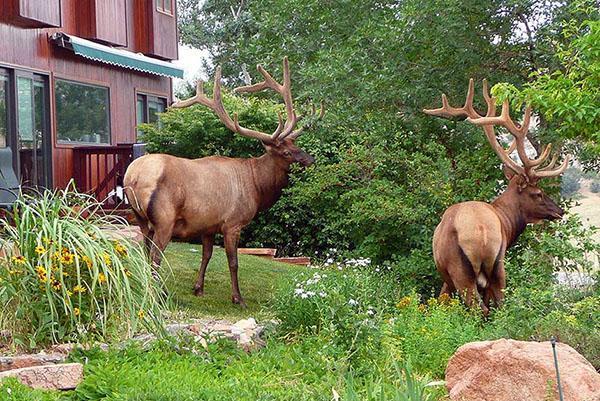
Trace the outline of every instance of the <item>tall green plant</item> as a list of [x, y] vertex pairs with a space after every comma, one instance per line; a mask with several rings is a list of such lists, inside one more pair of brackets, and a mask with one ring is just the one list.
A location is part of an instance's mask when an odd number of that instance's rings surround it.
[[48, 191], [35, 197], [23, 195], [17, 202], [9, 219], [1, 221], [2, 235], [0, 241], [4, 255], [0, 260], [0, 301], [4, 310], [0, 313], [0, 327], [10, 330], [17, 346], [34, 348], [41, 344], [69, 341], [80, 341], [119, 336], [129, 336], [143, 327], [155, 331], [160, 327], [165, 299], [159, 284], [152, 276], [152, 268], [141, 245], [117, 236], [123, 221], [101, 213], [101, 205], [88, 196], [68, 190]]

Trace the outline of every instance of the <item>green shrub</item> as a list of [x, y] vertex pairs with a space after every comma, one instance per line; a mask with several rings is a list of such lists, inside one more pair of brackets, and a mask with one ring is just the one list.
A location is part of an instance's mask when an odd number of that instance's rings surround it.
[[22, 384], [12, 377], [7, 379], [3, 379], [0, 383], [0, 401], [29, 401], [33, 400], [38, 401], [58, 401], [63, 400], [62, 395], [57, 392], [52, 392], [40, 390], [32, 390], [28, 387]]
[[600, 305], [600, 296], [585, 296], [578, 300], [570, 301], [555, 289], [541, 289], [519, 288], [508, 293], [503, 307], [494, 311], [491, 322], [486, 329], [486, 338], [510, 338], [524, 340], [547, 341], [553, 336], [573, 347], [591, 362], [596, 368], [600, 368]]
[[273, 309], [280, 323], [279, 330], [286, 335], [305, 336], [317, 335], [329, 339], [334, 348], [334, 352], [339, 352], [340, 357], [352, 357], [359, 360], [371, 359], [379, 351], [382, 332], [379, 326], [397, 300], [397, 290], [395, 284], [380, 272], [370, 271], [366, 269], [346, 267], [341, 270], [334, 267], [329, 269], [317, 269], [300, 275], [296, 281], [283, 288], [276, 298]]
[[393, 348], [397, 348], [400, 358], [410, 359], [418, 372], [430, 374], [434, 377], [442, 378], [449, 359], [460, 346], [466, 343], [483, 339], [483, 332], [484, 322], [479, 310], [468, 310], [456, 299], [444, 297], [440, 300], [433, 298], [429, 299], [426, 304], [419, 303], [419, 296], [406, 296], [397, 303], [397, 310], [394, 314], [391, 321], [389, 336]]
[[[11, 331], [16, 345], [33, 348], [40, 344], [70, 341], [92, 340], [113, 335], [119, 336], [130, 335], [141, 327], [158, 330], [164, 301], [159, 284], [152, 277], [152, 269], [141, 245], [125, 240], [115, 240], [114, 235], [119, 229], [119, 220], [100, 213], [100, 205], [87, 196], [66, 190], [48, 192], [35, 197], [25, 196], [18, 200], [9, 221], [3, 221], [1, 245], [6, 255], [0, 262], [0, 299], [4, 308], [0, 315], [0, 327]], [[113, 236], [106, 232], [111, 229]]]

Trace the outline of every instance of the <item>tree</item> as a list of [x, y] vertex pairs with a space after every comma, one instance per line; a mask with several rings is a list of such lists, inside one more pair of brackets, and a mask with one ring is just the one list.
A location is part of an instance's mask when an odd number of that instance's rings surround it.
[[209, 50], [215, 65], [222, 65], [225, 79], [231, 85], [259, 78], [250, 66], [260, 61], [269, 71], [278, 71], [282, 57], [287, 54], [292, 65], [295, 96], [301, 103], [325, 100], [328, 113], [317, 129], [301, 138], [302, 146], [317, 157], [317, 165], [307, 173], [297, 172], [281, 200], [246, 231], [243, 241], [256, 245], [280, 245], [288, 253], [321, 251], [333, 247], [383, 260], [429, 253], [431, 235], [442, 211], [452, 203], [470, 199], [490, 200], [495, 196], [501, 175], [497, 158], [487, 146], [480, 130], [459, 122], [447, 122], [429, 118], [420, 111], [436, 103], [442, 91], [461, 102], [469, 77], [524, 86], [532, 72], [544, 65], [558, 65], [558, 60], [550, 50], [550, 43], [565, 41], [559, 21], [574, 14], [561, 2], [538, 0], [403, 0], [328, 1], [316, 0], [207, 1], [200, 5], [197, 0], [182, 0], [181, 30], [183, 43]]

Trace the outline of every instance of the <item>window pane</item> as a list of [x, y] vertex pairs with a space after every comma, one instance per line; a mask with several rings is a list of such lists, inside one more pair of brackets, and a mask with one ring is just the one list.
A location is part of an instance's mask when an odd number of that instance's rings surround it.
[[31, 148], [33, 141], [34, 120], [33, 97], [33, 82], [32, 78], [20, 77], [17, 79], [18, 101], [18, 127], [19, 141], [24, 148]]
[[146, 122], [145, 109], [145, 100], [143, 96], [138, 94], [137, 99], [137, 107], [136, 116], [137, 126]]
[[172, 13], [172, 0], [164, 0], [164, 10], [170, 14]]
[[110, 144], [109, 100], [109, 93], [107, 88], [93, 86], [66, 81], [57, 80], [55, 89], [58, 129], [57, 133], [59, 141], [66, 142], [99, 143]]
[[0, 147], [6, 147], [6, 139], [8, 131], [8, 115], [7, 111], [8, 99], [8, 77], [0, 74]]
[[156, 6], [157, 10], [161, 10], [162, 12], [163, 8], [163, 0], [156, 0]]
[[159, 119], [158, 113], [161, 113], [165, 111], [165, 103], [166, 103], [163, 99], [157, 98], [148, 98], [148, 115], [149, 113], [148, 119], [150, 123], [156, 123]]

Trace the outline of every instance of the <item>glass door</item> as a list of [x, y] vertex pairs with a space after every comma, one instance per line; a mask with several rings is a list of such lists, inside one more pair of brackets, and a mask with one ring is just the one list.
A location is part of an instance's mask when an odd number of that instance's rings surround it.
[[9, 82], [9, 76], [7, 71], [0, 69], [0, 147], [6, 147], [7, 142], [8, 130], [8, 104]]
[[44, 77], [33, 74], [17, 73], [16, 79], [17, 107], [17, 145], [19, 162], [18, 163], [21, 180], [24, 185], [32, 187], [51, 187], [50, 169], [51, 163], [51, 144], [48, 126], [48, 86], [47, 81]]

